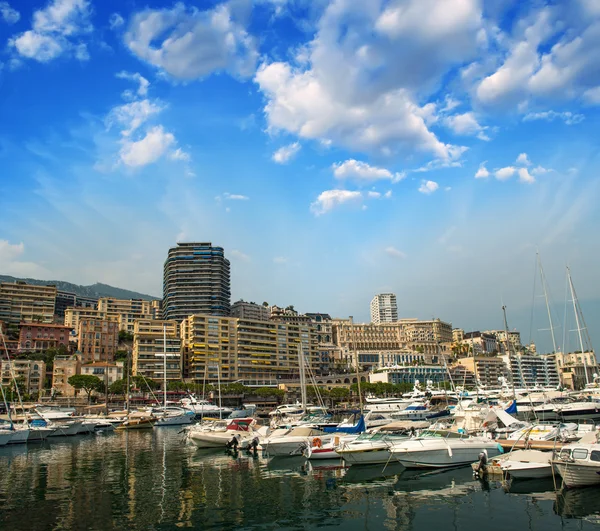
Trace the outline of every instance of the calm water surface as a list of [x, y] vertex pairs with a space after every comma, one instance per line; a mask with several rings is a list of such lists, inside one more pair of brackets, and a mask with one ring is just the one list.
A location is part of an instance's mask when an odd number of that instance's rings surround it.
[[523, 482], [511, 485], [508, 492], [498, 483], [484, 483], [473, 479], [469, 468], [425, 475], [390, 465], [383, 473], [383, 466], [344, 468], [336, 461], [307, 463], [303, 458], [266, 459], [242, 454], [235, 458], [220, 451], [201, 451], [187, 444], [175, 426], [144, 432], [125, 432], [93, 436], [59, 439], [37, 446], [0, 448], [0, 530], [90, 529], [148, 529], [257, 530], [326, 528], [349, 530], [432, 530], [459, 529], [463, 531], [579, 529], [597, 529], [600, 522], [600, 489], [581, 489], [554, 494], [552, 482]]

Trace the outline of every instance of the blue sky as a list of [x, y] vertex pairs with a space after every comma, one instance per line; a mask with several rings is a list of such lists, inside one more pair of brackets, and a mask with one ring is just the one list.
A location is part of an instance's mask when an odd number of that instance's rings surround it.
[[162, 291], [162, 265], [168, 247], [179, 241], [210, 241], [224, 247], [232, 263], [232, 296], [367, 320], [371, 296], [384, 291], [396, 292], [401, 317], [440, 317], [468, 330], [502, 327], [501, 303], [509, 308], [509, 324], [545, 346], [549, 342], [540, 299], [533, 296], [536, 248], [544, 261], [556, 313], [563, 322], [565, 264], [569, 264], [592, 334], [600, 313], [599, 256], [598, 107], [600, 103], [600, 4], [596, 0], [483, 2], [476, 0], [253, 0], [191, 2], [62, 0], [21, 2], [1, 0], [0, 15], [0, 273], [89, 284], [98, 281], [157, 295]]

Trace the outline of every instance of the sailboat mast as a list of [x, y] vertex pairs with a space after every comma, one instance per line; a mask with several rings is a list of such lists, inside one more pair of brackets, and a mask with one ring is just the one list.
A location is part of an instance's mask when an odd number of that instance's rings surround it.
[[222, 419], [222, 399], [221, 392], [220, 371], [220, 360], [218, 360], [217, 366], [217, 370], [218, 390], [219, 410], [219, 418]]
[[130, 402], [129, 398], [130, 392], [130, 353], [128, 349], [127, 351], [127, 366], [126, 370], [127, 374], [126, 389], [126, 410], [129, 415], [130, 407]]
[[[514, 379], [512, 373], [512, 361], [511, 350], [508, 332], [508, 327], [506, 313], [506, 307], [504, 304], [502, 307], [504, 319], [505, 338], [509, 364], [509, 373], [511, 381], [513, 394], [513, 399], [516, 400], [516, 395], [514, 383]], [[522, 374], [520, 379], [523, 380]]]
[[299, 371], [301, 391], [301, 402], [302, 408], [304, 413], [306, 413], [307, 405], [307, 398], [306, 383], [304, 362], [304, 358], [302, 346], [302, 342], [300, 340], [298, 353], [299, 359]]
[[[3, 332], [0, 327], [0, 336], [2, 337], [2, 341], [6, 357], [8, 364], [10, 374], [16, 389], [19, 402], [24, 417], [26, 418], [25, 412], [20, 392], [18, 384], [14, 373], [12, 364], [8, 350]], [[29, 422], [26, 420], [27, 424]]]
[[536, 254], [540, 270], [540, 275], [543, 289], [544, 293], [545, 303], [547, 311], [548, 316], [551, 335], [553, 346], [553, 352], [556, 353], [557, 349], [556, 340], [554, 332], [554, 327], [548, 298], [546, 277], [543, 268], [540, 256], [538, 251]]
[[583, 340], [581, 332], [581, 328], [579, 318], [579, 314], [577, 306], [578, 303], [570, 272], [570, 268], [567, 266], [567, 272], [572, 301], [574, 310], [577, 328], [584, 368], [585, 377], [586, 385], [590, 383], [588, 374], [587, 365], [583, 343]]
[[361, 389], [361, 382], [360, 378], [358, 353], [356, 350], [354, 328], [353, 318], [351, 315], [350, 320], [351, 328], [350, 328], [352, 340], [353, 354], [355, 361], [355, 366], [357, 378], [357, 386], [359, 397], [359, 407], [361, 415], [363, 415], [363, 399]]
[[164, 360], [163, 369], [164, 369], [163, 374], [163, 405], [165, 409], [166, 414], [167, 400], [167, 360], [166, 337], [166, 322], [163, 325], [163, 362]]

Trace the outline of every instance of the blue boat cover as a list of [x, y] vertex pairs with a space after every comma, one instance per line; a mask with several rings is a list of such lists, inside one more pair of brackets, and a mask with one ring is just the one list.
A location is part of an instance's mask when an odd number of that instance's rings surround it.
[[327, 433], [337, 433], [358, 434], [363, 432], [366, 430], [366, 426], [364, 416], [361, 415], [357, 423], [353, 426], [342, 427], [338, 426], [332, 427], [324, 427], [323, 431]]
[[517, 404], [516, 400], [514, 400], [510, 403], [512, 404], [505, 410], [506, 413], [511, 414], [516, 414], [517, 412]]

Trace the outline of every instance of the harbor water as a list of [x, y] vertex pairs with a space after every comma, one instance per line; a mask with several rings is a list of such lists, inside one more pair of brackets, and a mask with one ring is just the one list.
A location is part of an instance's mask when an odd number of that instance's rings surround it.
[[555, 492], [553, 481], [524, 481], [510, 485], [474, 479], [470, 468], [433, 472], [406, 470], [397, 465], [346, 468], [339, 460], [308, 462], [303, 457], [268, 459], [258, 455], [228, 455], [222, 450], [199, 450], [187, 444], [179, 428], [145, 430], [57, 439], [43, 444], [0, 448], [0, 529], [13, 531], [86, 529], [118, 529], [161, 530], [186, 528], [202, 530], [307, 530], [321, 528], [351, 530], [452, 530], [473, 531], [507, 530], [596, 529], [600, 520], [600, 487]]

